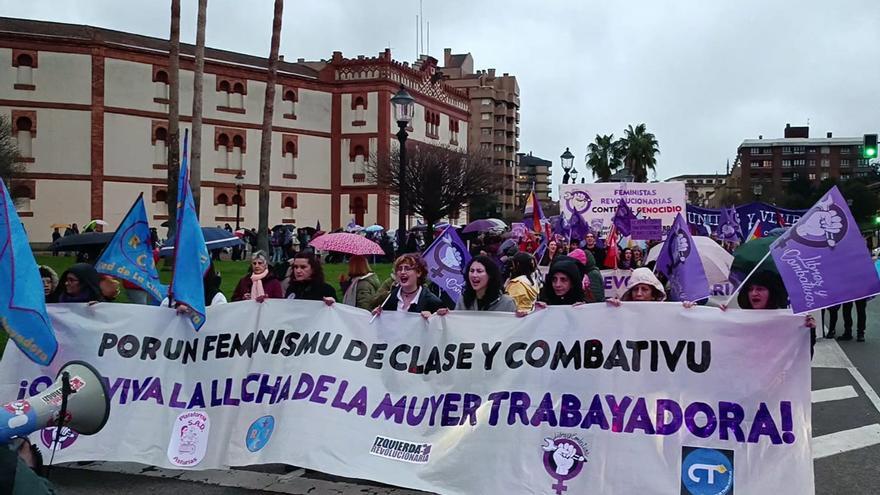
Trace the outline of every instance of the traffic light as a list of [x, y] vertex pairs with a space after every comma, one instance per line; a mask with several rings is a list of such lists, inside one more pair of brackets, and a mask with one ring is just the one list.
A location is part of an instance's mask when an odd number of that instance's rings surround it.
[[878, 134], [864, 134], [863, 154], [863, 158], [869, 159], [873, 159], [878, 157]]

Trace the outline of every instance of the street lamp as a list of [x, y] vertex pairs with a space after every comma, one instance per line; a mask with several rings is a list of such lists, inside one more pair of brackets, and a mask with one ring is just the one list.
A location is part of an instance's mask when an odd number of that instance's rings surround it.
[[235, 188], [236, 220], [235, 229], [236, 231], [240, 230], [240, 211], [242, 200], [242, 189], [244, 178], [240, 170], [234, 178]]
[[563, 170], [564, 170], [563, 180], [562, 183], [565, 184], [569, 183], [570, 174], [573, 168], [574, 155], [570, 151], [568, 147], [567, 147], [564, 153], [560, 156]]
[[758, 183], [760, 184], [755, 184], [753, 187], [753, 194], [757, 201], [761, 201], [760, 200], [762, 194], [763, 188], [762, 184]]
[[398, 241], [398, 253], [403, 254], [405, 249], [407, 225], [406, 216], [408, 209], [405, 192], [407, 163], [406, 142], [408, 135], [406, 130], [414, 115], [414, 100], [401, 83], [399, 91], [391, 99], [394, 109], [394, 117], [398, 124], [399, 130], [396, 135], [398, 139], [400, 148], [399, 153], [398, 193], [399, 213], [397, 237]]
[[576, 168], [572, 168], [571, 173], [570, 171], [571, 183], [574, 184], [575, 184], [578, 176], [578, 172]]

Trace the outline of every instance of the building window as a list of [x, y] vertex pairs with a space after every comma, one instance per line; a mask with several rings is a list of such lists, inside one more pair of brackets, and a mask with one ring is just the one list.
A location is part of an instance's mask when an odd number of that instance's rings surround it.
[[245, 114], [244, 105], [244, 97], [247, 92], [246, 82], [239, 80], [217, 79], [217, 92], [220, 93], [219, 98], [220, 103], [217, 107], [217, 111], [222, 111]]
[[492, 116], [492, 114], [490, 113], [481, 113], [481, 120], [486, 121], [491, 120]]
[[829, 178], [829, 173], [825, 172], [824, 171], [821, 175], [821, 180], [825, 180]]
[[[35, 198], [35, 192], [36, 182], [31, 180], [32, 181], [16, 181], [11, 184], [11, 195], [16, 198], [14, 202], [16, 209], [20, 214], [32, 212], [32, 202]], [[32, 214], [28, 215], [22, 215], [25, 216], [32, 216]]]
[[215, 127], [215, 149], [218, 153], [219, 162], [213, 171], [218, 173], [235, 174], [239, 172], [245, 173], [243, 166], [243, 155], [246, 151], [246, 135], [244, 131], [239, 129]]
[[460, 121], [452, 119], [450, 119], [449, 122], [450, 140], [450, 144], [457, 145], [458, 143], [458, 138], [460, 127]]
[[368, 99], [366, 94], [354, 94], [352, 97], [352, 101], [351, 108], [354, 112], [355, 117], [352, 123], [353, 126], [366, 126], [366, 118], [365, 114], [367, 107], [367, 103]]
[[294, 120], [297, 118], [296, 113], [296, 108], [298, 101], [298, 92], [296, 88], [285, 88], [283, 93], [282, 102], [283, 102], [282, 109], [283, 118]]
[[826, 146], [822, 146], [824, 147], [821, 147], [821, 154], [825, 155], [830, 154], [830, 147]]
[[297, 193], [283, 193], [281, 197], [282, 219], [282, 223], [295, 223], [294, 217], [297, 206]]
[[822, 168], [826, 168], [830, 167], [830, 160], [828, 159], [822, 159], [821, 162], [821, 166]]
[[13, 50], [12, 57], [13, 66], [16, 67], [16, 81], [14, 84], [14, 89], [19, 90], [35, 90], [33, 75], [33, 71], [37, 68], [37, 53], [34, 51]]
[[782, 153], [785, 154], [791, 154], [792, 150], [792, 148], [790, 147], [783, 147], [783, 149]]
[[481, 131], [481, 135], [486, 136], [491, 136], [492, 132], [492, 129], [490, 128], [482, 128]]
[[496, 145], [494, 148], [495, 151], [498, 152], [503, 152], [504, 150], [504, 146], [500, 145]]
[[782, 167], [791, 167], [792, 162], [788, 159], [784, 159], [783, 161], [782, 159]]
[[751, 148], [750, 153], [752, 155], [760, 155], [761, 153], [761, 149], [759, 148]]
[[230, 158], [230, 168], [239, 171], [243, 170], [243, 157], [244, 139], [242, 135], [235, 135], [232, 139], [232, 152]]
[[840, 166], [843, 167], [849, 167], [850, 165], [850, 160], [848, 159], [842, 159], [840, 163]]
[[850, 148], [848, 147], [841, 147], [840, 149], [840, 153], [843, 154], [849, 154], [850, 152]]
[[491, 144], [487, 143], [481, 143], [480, 147], [481, 147], [482, 150], [487, 150], [487, 151], [491, 149]]
[[165, 127], [157, 126], [154, 129], [152, 137], [154, 156], [153, 162], [154, 168], [167, 168], [167, 130]]
[[483, 98], [481, 101], [481, 105], [484, 106], [491, 106], [493, 102], [492, 103], [492, 99], [488, 98]]
[[153, 101], [162, 104], [169, 104], [169, 78], [167, 70], [165, 68], [157, 66], [153, 66], [153, 72], [154, 96]]
[[167, 217], [167, 190], [156, 186], [153, 186], [153, 213], [157, 218], [153, 219], [160, 219], [163, 217]]
[[805, 160], [803, 159], [798, 159], [794, 160], [794, 166], [797, 167], [801, 167], [805, 166]]
[[772, 168], [773, 163], [772, 160], [764, 160], [763, 163], [763, 167], [766, 168]]
[[283, 135], [282, 144], [282, 156], [284, 165], [283, 178], [290, 179], [297, 179], [296, 165], [296, 161], [298, 154], [298, 136], [294, 135]]
[[808, 179], [811, 180], [816, 180], [816, 174], [814, 173], [809, 173], [808, 175]]
[[793, 152], [796, 154], [804, 154], [805, 152], [805, 147], [803, 146], [796, 146], [793, 148]]
[[33, 159], [33, 140], [36, 134], [35, 115], [27, 115], [26, 112], [20, 112], [26, 115], [16, 116], [13, 111], [13, 129], [19, 154], [22, 159]]
[[815, 167], [817, 162], [816, 161], [815, 159], [810, 159], [808, 163], [810, 167]]

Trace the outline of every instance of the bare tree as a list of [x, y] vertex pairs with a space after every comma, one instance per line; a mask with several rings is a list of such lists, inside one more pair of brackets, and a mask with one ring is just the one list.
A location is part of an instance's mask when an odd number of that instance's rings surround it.
[[196, 41], [195, 48], [195, 65], [193, 89], [193, 96], [192, 139], [190, 155], [190, 162], [191, 184], [196, 214], [200, 215], [201, 169], [201, 151], [202, 127], [204, 58], [207, 0], [198, 0], [198, 7]]
[[0, 177], [6, 185], [13, 200], [16, 199], [18, 190], [12, 186], [11, 180], [15, 178], [25, 171], [23, 164], [19, 162], [20, 157], [16, 141], [13, 135], [12, 125], [8, 117], [0, 115]]
[[274, 7], [274, 13], [266, 87], [261, 140], [259, 186], [259, 200], [258, 245], [260, 249], [268, 251], [269, 245], [268, 233], [269, 227], [270, 164], [271, 160], [272, 125], [274, 110], [275, 88], [277, 77], [277, 71], [282, 20], [283, 0], [275, 0]]
[[168, 146], [167, 205], [169, 237], [174, 234], [176, 226], [177, 183], [180, 170], [179, 129], [179, 62], [180, 40], [180, 0], [171, 0], [171, 19], [169, 51], [169, 113]]
[[[392, 194], [398, 193], [402, 184], [408, 211], [398, 214], [416, 214], [422, 216], [427, 224], [429, 240], [433, 235], [434, 225], [441, 219], [461, 211], [472, 199], [484, 196], [494, 189], [497, 177], [490, 161], [481, 155], [461, 152], [456, 148], [411, 142], [407, 145], [407, 156], [406, 177], [400, 177], [399, 148], [394, 148], [387, 159], [372, 157], [365, 167], [367, 179], [389, 189]], [[392, 202], [399, 207], [399, 197]]]

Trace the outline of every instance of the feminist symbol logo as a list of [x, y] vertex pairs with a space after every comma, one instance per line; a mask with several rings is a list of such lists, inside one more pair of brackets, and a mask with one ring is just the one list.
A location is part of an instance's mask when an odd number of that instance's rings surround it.
[[580, 439], [572, 435], [558, 435], [554, 438], [544, 438], [543, 453], [543, 462], [546, 472], [557, 481], [551, 487], [557, 495], [560, 495], [569, 488], [564, 484], [579, 475], [587, 461], [586, 457], [588, 452]]
[[432, 276], [439, 277], [445, 272], [456, 274], [460, 274], [461, 272], [463, 257], [461, 250], [453, 243], [451, 238], [447, 236], [443, 236], [440, 240], [441, 244], [432, 252], [436, 266], [431, 269]]

